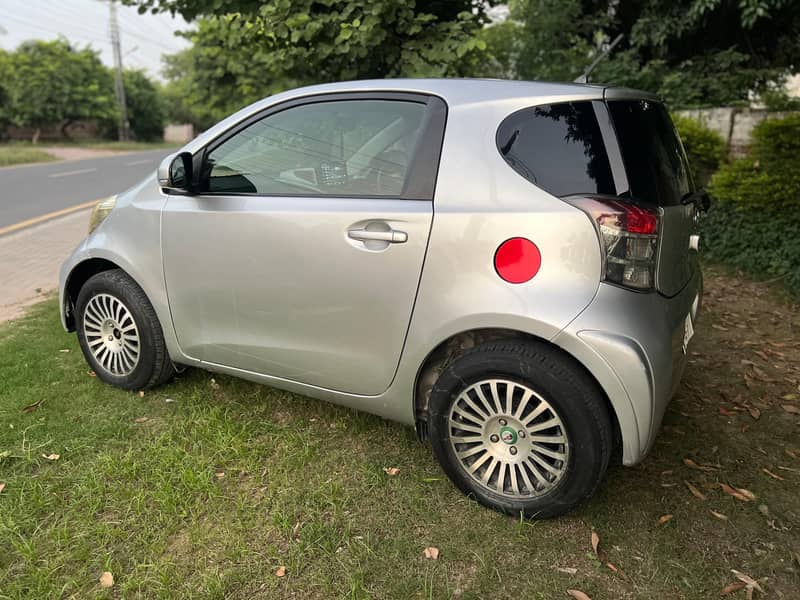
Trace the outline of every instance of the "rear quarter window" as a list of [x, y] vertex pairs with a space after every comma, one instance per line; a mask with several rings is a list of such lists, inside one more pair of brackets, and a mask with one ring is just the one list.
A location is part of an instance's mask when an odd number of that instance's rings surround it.
[[611, 100], [608, 104], [630, 187], [630, 195], [639, 202], [667, 206], [679, 204], [683, 198], [692, 188], [686, 157], [673, 124], [664, 106], [657, 102], [646, 100]]
[[512, 168], [535, 185], [556, 196], [585, 193], [592, 194], [615, 194], [616, 190], [609, 160], [593, 105], [591, 101], [578, 101], [535, 106], [517, 111], [506, 118], [498, 128], [496, 139], [499, 151]]

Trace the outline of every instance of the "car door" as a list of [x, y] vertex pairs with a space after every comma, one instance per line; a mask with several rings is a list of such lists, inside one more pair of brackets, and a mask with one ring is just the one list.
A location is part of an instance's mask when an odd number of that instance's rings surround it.
[[197, 195], [169, 195], [161, 218], [164, 271], [174, 326], [181, 349], [189, 356], [207, 362], [350, 393], [376, 395], [388, 388], [396, 371], [411, 316], [432, 222], [434, 186], [446, 115], [443, 100], [415, 94], [335, 94], [292, 101], [267, 110], [216, 139], [195, 158]]

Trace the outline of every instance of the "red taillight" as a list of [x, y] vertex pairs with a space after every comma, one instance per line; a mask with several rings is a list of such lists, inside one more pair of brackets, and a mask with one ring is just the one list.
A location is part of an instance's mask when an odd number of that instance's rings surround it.
[[507, 240], [501, 244], [495, 252], [494, 263], [498, 275], [507, 282], [517, 284], [527, 282], [537, 274], [541, 265], [541, 255], [537, 246], [531, 241], [525, 238], [517, 237]]
[[605, 260], [604, 279], [621, 285], [639, 290], [649, 290], [654, 287], [659, 227], [659, 214], [657, 210], [623, 201], [615, 198], [599, 197], [570, 197], [565, 200], [585, 212], [596, 224]]

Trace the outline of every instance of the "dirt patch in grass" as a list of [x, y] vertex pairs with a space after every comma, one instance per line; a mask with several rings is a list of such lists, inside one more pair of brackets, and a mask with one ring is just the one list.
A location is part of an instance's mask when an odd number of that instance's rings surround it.
[[[487, 597], [566, 598], [567, 588], [582, 589], [593, 598], [710, 598], [738, 579], [732, 569], [754, 578], [770, 598], [796, 598], [800, 583], [800, 417], [792, 407], [800, 409], [800, 324], [797, 308], [778, 298], [769, 287], [711, 269], [706, 274], [706, 299], [683, 385], [670, 407], [663, 430], [650, 456], [637, 468], [612, 468], [597, 495], [568, 517], [546, 522], [524, 522], [488, 511], [458, 493], [440, 472], [427, 446], [418, 443], [411, 428], [240, 380], [192, 370], [145, 397], [113, 389], [90, 377], [73, 336], [61, 333], [54, 300], [34, 309], [29, 317], [0, 327], [0, 484], [0, 589], [9, 597], [79, 597], [272, 598], [483, 598]], [[99, 588], [98, 576], [108, 569], [116, 580], [111, 590]], [[441, 550], [436, 562], [422, 556], [428, 545]], [[591, 550], [592, 530], [600, 537], [599, 556]], [[22, 408], [44, 398], [45, 402], [26, 414]], [[40, 458], [50, 452], [61, 454], [56, 462]], [[398, 467], [398, 475], [386, 475], [384, 467]], [[745, 588], [728, 597], [745, 598]]]

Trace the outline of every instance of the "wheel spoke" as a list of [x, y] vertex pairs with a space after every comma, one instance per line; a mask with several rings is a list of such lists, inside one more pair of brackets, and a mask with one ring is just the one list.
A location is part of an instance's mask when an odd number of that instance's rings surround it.
[[465, 431], [482, 434], [483, 432], [482, 428], [472, 425], [463, 423], [450, 418], [450, 426]]
[[496, 483], [496, 489], [501, 495], [504, 491], [506, 470], [511, 466], [501, 461], [500, 465]]
[[469, 467], [469, 472], [473, 474], [489, 459], [493, 459], [490, 453], [488, 452], [482, 456], [472, 463]]
[[463, 402], [472, 410], [483, 417], [484, 421], [486, 417], [492, 416], [491, 413], [487, 411], [485, 407], [481, 408], [471, 399], [467, 393], [462, 393], [459, 397], [459, 401]]
[[455, 405], [453, 411], [476, 426], [482, 425], [484, 419], [477, 417], [469, 412]]
[[565, 454], [548, 449], [540, 445], [536, 444], [532, 444], [532, 452], [550, 457], [562, 461], [566, 458]]
[[473, 387], [473, 389], [477, 396], [479, 400], [486, 408], [486, 414], [490, 416], [496, 414], [496, 412], [484, 395], [479, 385]]
[[467, 458], [476, 454], [486, 451], [486, 447], [482, 444], [479, 444], [474, 447], [467, 450], [459, 451], [457, 453], [458, 457], [462, 459]]
[[538, 424], [528, 427], [528, 432], [533, 433], [553, 428], [560, 425], [560, 421], [557, 417], [553, 417], [553, 418]]
[[501, 463], [493, 457], [490, 457], [489, 464], [485, 470], [483, 475], [481, 478], [481, 482], [485, 485], [487, 485], [496, 467]]
[[535, 453], [530, 453], [529, 458], [536, 462], [539, 465], [549, 472], [554, 475], [559, 475], [560, 471], [555, 467], [550, 464]]

